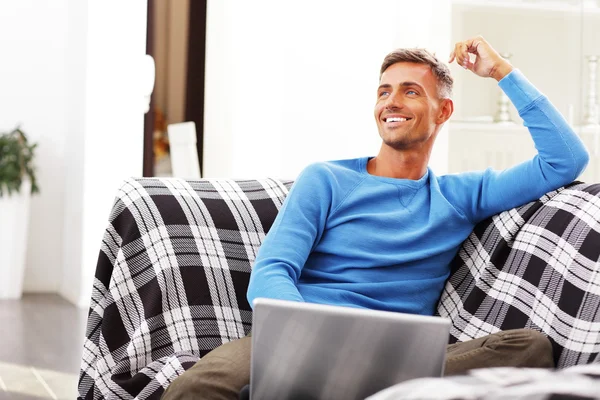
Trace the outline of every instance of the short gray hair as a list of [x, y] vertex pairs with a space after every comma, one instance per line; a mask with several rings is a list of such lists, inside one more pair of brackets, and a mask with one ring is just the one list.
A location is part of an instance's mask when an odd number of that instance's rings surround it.
[[408, 62], [428, 65], [438, 82], [438, 96], [441, 98], [450, 98], [452, 94], [453, 80], [450, 70], [447, 65], [442, 62], [432, 53], [425, 49], [419, 48], [401, 48], [393, 51], [386, 56], [382, 64], [380, 72], [380, 78], [387, 69], [392, 65], [401, 62]]

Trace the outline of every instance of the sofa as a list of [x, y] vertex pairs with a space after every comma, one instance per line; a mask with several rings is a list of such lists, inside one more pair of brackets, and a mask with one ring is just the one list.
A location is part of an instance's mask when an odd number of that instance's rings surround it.
[[[171, 178], [132, 178], [124, 181], [117, 193], [100, 249], [89, 312], [78, 387], [79, 399], [158, 399], [170, 383], [215, 347], [246, 335], [251, 329], [252, 311], [245, 297], [252, 264], [262, 240], [269, 229], [293, 182], [275, 179], [246, 180], [204, 179], [194, 181]], [[390, 389], [377, 398], [491, 398], [509, 387], [527, 398], [550, 398], [563, 392], [575, 397], [579, 393], [569, 386], [575, 376], [587, 383], [577, 385], [600, 395], [600, 185], [575, 182], [520, 207], [503, 212], [479, 223], [461, 247], [451, 265], [452, 272], [439, 302], [437, 314], [452, 321], [449, 342], [463, 341], [507, 329], [530, 328], [543, 332], [552, 342], [557, 370], [532, 372], [525, 369], [479, 370], [477, 374], [455, 378], [435, 378], [401, 384], [402, 390]], [[453, 397], [448, 397], [458, 385], [464, 391]]]

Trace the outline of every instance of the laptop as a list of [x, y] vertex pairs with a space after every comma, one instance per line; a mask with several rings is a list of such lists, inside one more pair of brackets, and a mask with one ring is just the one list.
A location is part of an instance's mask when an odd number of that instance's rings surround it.
[[254, 303], [252, 338], [250, 400], [315, 399], [363, 399], [379, 391], [406, 380], [423, 377], [440, 377], [443, 373], [450, 326], [450, 321], [440, 317], [426, 316], [325, 305], [259, 298]]

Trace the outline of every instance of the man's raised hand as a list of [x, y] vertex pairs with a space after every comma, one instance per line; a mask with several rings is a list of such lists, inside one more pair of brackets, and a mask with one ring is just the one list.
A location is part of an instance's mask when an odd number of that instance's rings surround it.
[[[457, 42], [450, 56], [449, 63], [452, 63], [455, 59], [458, 64], [467, 69], [482, 77], [492, 77], [498, 81], [512, 71], [513, 67], [506, 59], [502, 58], [498, 52], [481, 36], [478, 36], [461, 42]], [[475, 58], [474, 62], [470, 61], [469, 53], [474, 54]]]

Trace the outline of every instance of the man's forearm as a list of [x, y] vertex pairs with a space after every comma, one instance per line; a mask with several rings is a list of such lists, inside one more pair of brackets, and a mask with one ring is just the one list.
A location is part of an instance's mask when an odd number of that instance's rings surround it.
[[555, 172], [564, 176], [560, 184], [565, 184], [564, 180], [573, 180], [579, 175], [587, 164], [589, 157], [584, 145], [571, 127], [560, 113], [549, 100], [530, 83], [520, 71], [514, 69], [498, 83], [516, 107], [524, 121], [524, 125], [528, 128], [533, 139], [539, 156], [554, 171], [541, 171], [545, 172]]
[[563, 117], [544, 95], [535, 88], [516, 68], [507, 75], [498, 83], [514, 104], [530, 133], [538, 153], [531, 159], [502, 171], [487, 170], [482, 175], [482, 181], [476, 187], [477, 193], [472, 220], [478, 221], [500, 212], [539, 198], [546, 193], [565, 185], [576, 179], [587, 164], [589, 157], [584, 145]]
[[269, 265], [255, 265], [251, 275], [250, 283], [248, 288], [247, 297], [249, 303], [253, 308], [253, 301], [257, 298], [269, 298], [282, 300], [299, 301], [304, 301], [295, 284], [292, 280], [289, 274], [282, 265], [275, 264]]

